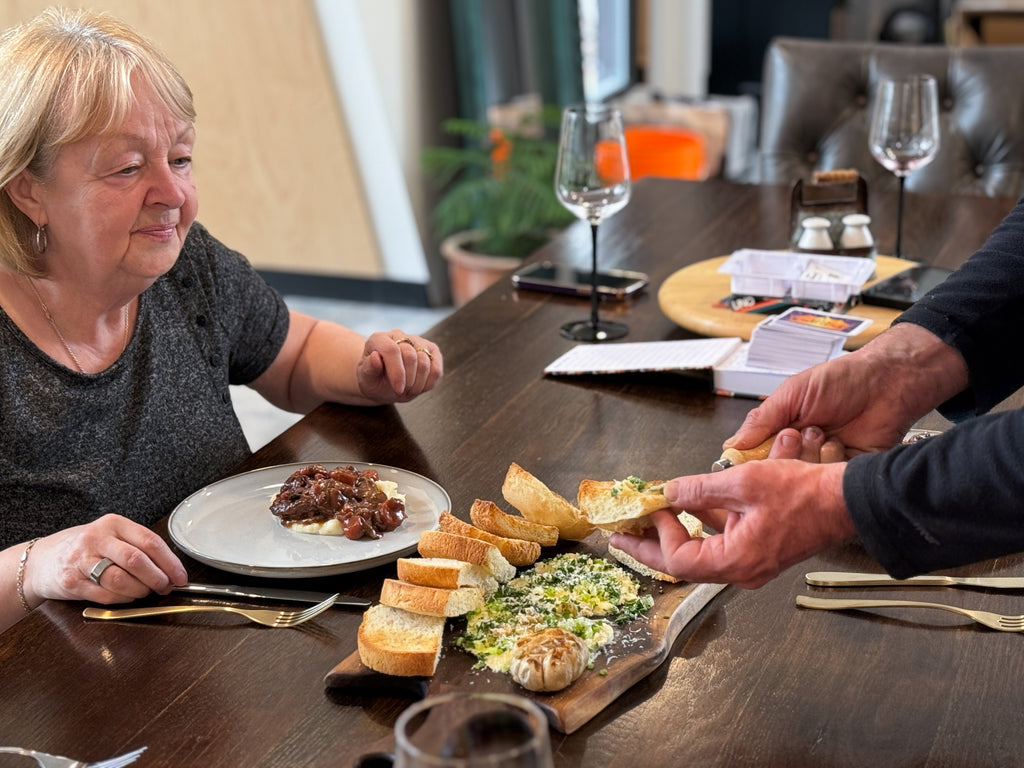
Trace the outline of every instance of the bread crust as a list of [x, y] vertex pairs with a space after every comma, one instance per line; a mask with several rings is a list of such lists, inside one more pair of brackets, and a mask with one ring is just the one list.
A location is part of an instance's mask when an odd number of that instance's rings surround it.
[[497, 546], [485, 541], [440, 530], [429, 530], [421, 532], [418, 545], [419, 554], [423, 557], [451, 558], [475, 564], [487, 569], [499, 583], [504, 583], [515, 577], [516, 569], [501, 553]]
[[558, 543], [559, 532], [557, 527], [528, 520], [524, 517], [506, 513], [493, 502], [487, 500], [475, 499], [470, 511], [470, 517], [474, 525], [483, 530], [499, 536], [536, 542], [541, 546], [554, 546]]
[[374, 605], [366, 611], [357, 633], [357, 647], [361, 662], [367, 667], [383, 674], [402, 676], [429, 676], [434, 674], [441, 653], [445, 618], [426, 616], [383, 605]]
[[425, 586], [407, 583], [394, 579], [384, 579], [379, 603], [395, 608], [430, 616], [449, 617], [461, 616], [483, 606], [483, 595], [481, 589], [474, 587], [464, 587], [452, 589]]
[[499, 536], [462, 521], [446, 510], [440, 514], [439, 523], [440, 530], [485, 541], [498, 547], [502, 554], [512, 565], [519, 566], [532, 565], [541, 555], [541, 545], [536, 542]]
[[561, 538], [578, 541], [584, 539], [594, 530], [594, 526], [586, 519], [579, 509], [557, 493], [553, 492], [541, 481], [517, 464], [511, 463], [502, 486], [502, 493], [505, 500], [519, 511], [529, 521], [557, 527]]
[[492, 594], [498, 587], [497, 582], [488, 570], [481, 566], [450, 558], [399, 558], [396, 563], [398, 579], [404, 582], [424, 586], [448, 589], [456, 589], [462, 587], [478, 587], [486, 597]]

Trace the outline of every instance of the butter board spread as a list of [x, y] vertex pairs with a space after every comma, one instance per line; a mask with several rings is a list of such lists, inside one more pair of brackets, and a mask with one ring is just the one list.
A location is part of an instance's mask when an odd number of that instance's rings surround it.
[[530, 569], [503, 585], [487, 600], [482, 608], [468, 613], [465, 633], [455, 639], [456, 645], [476, 657], [476, 668], [487, 668], [499, 672], [508, 672], [517, 641], [541, 629], [559, 627], [579, 637], [586, 643], [592, 660], [600, 649], [614, 638], [614, 626], [641, 617], [653, 606], [653, 596], [640, 593], [640, 583], [622, 568], [602, 558], [582, 553], [565, 553], [538, 562]]

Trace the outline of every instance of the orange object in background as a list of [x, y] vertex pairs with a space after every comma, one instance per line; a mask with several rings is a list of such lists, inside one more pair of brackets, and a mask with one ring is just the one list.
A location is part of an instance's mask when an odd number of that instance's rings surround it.
[[625, 127], [624, 131], [631, 176], [635, 180], [648, 176], [653, 176], [692, 180], [703, 180], [706, 176], [706, 166], [705, 139], [700, 133], [682, 128], [670, 126], [634, 125]]

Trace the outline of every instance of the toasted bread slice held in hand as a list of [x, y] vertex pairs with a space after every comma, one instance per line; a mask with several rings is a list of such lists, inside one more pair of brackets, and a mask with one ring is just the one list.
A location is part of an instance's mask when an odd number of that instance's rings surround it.
[[539, 543], [518, 539], [512, 539], [490, 533], [460, 519], [445, 510], [439, 517], [439, 526], [440, 530], [485, 541], [498, 547], [502, 554], [512, 565], [519, 566], [531, 565], [540, 557], [541, 549]]
[[447, 589], [411, 584], [393, 579], [384, 579], [380, 599], [381, 604], [415, 613], [431, 616], [452, 617], [461, 616], [483, 606], [483, 595], [481, 589], [474, 587], [465, 587], [453, 589]]
[[511, 463], [502, 487], [503, 497], [529, 521], [554, 526], [558, 529], [560, 538], [577, 541], [582, 540], [592, 532], [594, 527], [581, 513], [579, 509], [558, 494], [552, 491], [542, 482], [517, 464]]
[[398, 580], [411, 584], [448, 589], [457, 589], [463, 587], [475, 587], [481, 590], [484, 596], [488, 597], [497, 590], [498, 584], [487, 568], [460, 560], [449, 558], [421, 557], [419, 558], [399, 558], [396, 563]]
[[418, 614], [384, 605], [374, 605], [365, 612], [357, 634], [357, 647], [361, 662], [367, 667], [380, 673], [401, 676], [433, 676], [441, 653], [445, 618]]
[[637, 534], [654, 524], [647, 517], [655, 511], [671, 506], [664, 495], [664, 482], [646, 482], [632, 475], [625, 480], [613, 481], [582, 480], [579, 487], [577, 500], [582, 513], [591, 524], [603, 530]]
[[483, 530], [499, 536], [536, 542], [541, 546], [553, 546], [557, 544], [559, 533], [557, 526], [537, 523], [520, 516], [508, 514], [491, 501], [476, 499], [470, 509], [470, 517], [474, 525]]
[[504, 557], [496, 546], [482, 540], [438, 530], [427, 530], [420, 534], [418, 550], [422, 557], [442, 557], [465, 561], [486, 568], [499, 583], [504, 583], [515, 577], [516, 568]]
[[[658, 580], [673, 583], [677, 583], [682, 580], [652, 568], [640, 562], [622, 550], [609, 543], [607, 548], [608, 554], [624, 566], [640, 574]], [[685, 512], [681, 512], [677, 517], [686, 528], [690, 536], [696, 538], [702, 538], [706, 536], [701, 521], [695, 517]]]

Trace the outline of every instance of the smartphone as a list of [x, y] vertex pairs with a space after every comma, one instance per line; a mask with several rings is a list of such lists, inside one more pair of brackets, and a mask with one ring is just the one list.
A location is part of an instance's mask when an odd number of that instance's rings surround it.
[[944, 281], [953, 271], [924, 265], [910, 268], [877, 283], [861, 292], [863, 303], [900, 309], [907, 309], [929, 291]]
[[[517, 289], [526, 289], [589, 297], [592, 291], [590, 271], [546, 261], [526, 265], [512, 274], [512, 284]], [[622, 300], [644, 289], [649, 284], [649, 277], [644, 273], [625, 270], [598, 270], [598, 296], [603, 299]]]

